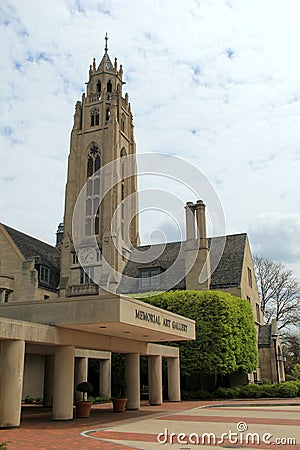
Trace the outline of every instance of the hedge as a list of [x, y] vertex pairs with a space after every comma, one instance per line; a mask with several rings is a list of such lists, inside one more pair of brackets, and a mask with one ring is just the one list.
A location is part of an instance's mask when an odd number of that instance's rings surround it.
[[213, 392], [201, 391], [182, 391], [182, 399], [185, 400], [219, 399], [246, 398], [291, 398], [300, 396], [300, 381], [289, 381], [278, 384], [265, 384], [263, 385], [251, 384], [229, 388], [225, 388], [221, 387]]
[[180, 346], [181, 375], [202, 374], [211, 374], [224, 375], [237, 372], [250, 373], [257, 368], [256, 333], [251, 305], [245, 300], [226, 293], [215, 291], [169, 291], [142, 300], [146, 302], [171, 312], [196, 320], [196, 340], [183, 342], [175, 345]]

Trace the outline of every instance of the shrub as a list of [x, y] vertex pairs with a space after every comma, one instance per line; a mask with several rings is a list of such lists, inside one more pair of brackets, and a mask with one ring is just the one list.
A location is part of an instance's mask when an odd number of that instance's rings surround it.
[[83, 396], [83, 401], [87, 401], [87, 394], [92, 392], [93, 391], [93, 387], [90, 383], [86, 382], [81, 382], [76, 386], [76, 390], [79, 392], [82, 392]]
[[296, 383], [291, 381], [287, 381], [289, 382], [282, 383], [278, 385], [277, 386], [277, 391], [278, 397], [288, 397], [286, 398], [296, 397], [298, 394], [299, 389]]
[[203, 400], [210, 399], [214, 398], [212, 394], [205, 390], [193, 391], [182, 390], [182, 400]]
[[238, 398], [239, 396], [239, 388], [237, 387], [227, 388], [219, 387], [218, 389], [213, 392], [213, 394], [214, 398], [219, 399], [225, 399]]
[[273, 395], [275, 394], [274, 385], [272, 384], [265, 384], [260, 387], [260, 397], [265, 398], [271, 398], [277, 395]]
[[300, 398], [300, 380], [295, 380], [293, 383], [297, 386], [298, 390], [297, 396], [299, 396]]
[[0, 442], [0, 450], [7, 450], [8, 448], [8, 443], [11, 441], [6, 441], [4, 442]]
[[241, 386], [239, 390], [239, 398], [259, 398], [260, 396], [260, 388], [261, 386], [254, 384], [249, 384], [247, 385]]
[[111, 401], [110, 398], [103, 397], [99, 396], [98, 395], [95, 399], [95, 402], [98, 403], [107, 403]]
[[213, 393], [214, 398], [220, 398], [224, 399], [235, 398], [272, 398], [277, 397], [290, 398], [299, 396], [300, 392], [300, 382], [294, 381], [289, 381], [278, 384], [270, 384], [260, 385], [252, 384], [230, 388], [219, 388], [215, 391]]

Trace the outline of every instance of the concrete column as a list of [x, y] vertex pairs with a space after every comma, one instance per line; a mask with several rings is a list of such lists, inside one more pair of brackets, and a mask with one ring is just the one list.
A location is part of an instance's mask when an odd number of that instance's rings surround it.
[[57, 347], [55, 355], [54, 376], [53, 408], [53, 420], [68, 420], [73, 418], [73, 404], [74, 382], [74, 346], [63, 346], [61, 347]]
[[82, 393], [77, 391], [76, 388], [79, 383], [83, 382], [87, 382], [88, 376], [88, 358], [86, 357], [77, 357], [75, 358], [74, 379], [74, 397], [75, 401], [79, 401], [82, 400]]
[[15, 427], [20, 425], [21, 413], [22, 390], [23, 384], [25, 345], [25, 341], [1, 341], [0, 368], [0, 428], [7, 427]]
[[125, 354], [125, 378], [127, 389], [126, 391], [128, 399], [127, 404], [127, 409], [132, 410], [136, 410], [140, 408], [140, 354]]
[[175, 358], [169, 358], [167, 359], [168, 367], [168, 395], [169, 401], [180, 401], [181, 399], [180, 386], [180, 366], [179, 357]]
[[193, 204], [192, 202], [187, 202], [186, 207], [185, 205], [186, 225], [186, 240], [193, 240], [196, 238], [195, 229], [195, 220]]
[[162, 356], [148, 356], [148, 371], [149, 393], [149, 401], [151, 405], [158, 405], [162, 404], [163, 400], [162, 393]]
[[53, 403], [53, 393], [54, 371], [54, 355], [49, 355], [45, 357], [45, 364], [44, 385], [44, 390], [43, 401], [45, 406], [52, 407]]
[[111, 360], [109, 359], [103, 359], [105, 360], [100, 360], [100, 383], [99, 390], [100, 396], [108, 398], [111, 397]]

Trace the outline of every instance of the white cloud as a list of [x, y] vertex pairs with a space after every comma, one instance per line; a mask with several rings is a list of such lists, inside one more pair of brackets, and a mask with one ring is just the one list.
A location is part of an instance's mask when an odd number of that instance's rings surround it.
[[[226, 216], [228, 233], [252, 230], [259, 236], [259, 218], [267, 214], [270, 233], [272, 223], [279, 228], [277, 214], [300, 214], [299, 185], [300, 143], [299, 127], [300, 101], [299, 25], [300, 5], [297, 0], [230, 0], [185, 0], [164, 1], [132, 0], [59, 0], [40, 2], [33, 0], [3, 0], [0, 12], [1, 41], [0, 126], [0, 199], [1, 221], [51, 242], [63, 212], [64, 187], [69, 140], [75, 102], [80, 99], [93, 57], [102, 58], [105, 31], [109, 34], [109, 53], [112, 60], [116, 54], [123, 67], [135, 119], [135, 128], [138, 152], [168, 152], [183, 157], [199, 168], [214, 185], [222, 201]], [[291, 253], [292, 242], [277, 254], [288, 259]]]
[[274, 261], [280, 261], [287, 264], [291, 264], [300, 263], [300, 243], [299, 239], [300, 233], [300, 214], [293, 214], [275, 213], [273, 214], [265, 214], [258, 217], [254, 218], [249, 228], [250, 233], [253, 245], [253, 252], [266, 257]]

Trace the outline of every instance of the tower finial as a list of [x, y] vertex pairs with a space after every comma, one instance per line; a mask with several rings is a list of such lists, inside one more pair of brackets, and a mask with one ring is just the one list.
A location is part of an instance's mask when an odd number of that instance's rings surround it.
[[105, 50], [104, 48], [105, 52], [106, 54], [108, 50], [108, 39], [109, 39], [106, 31], [105, 39], [106, 43], [105, 41]]

